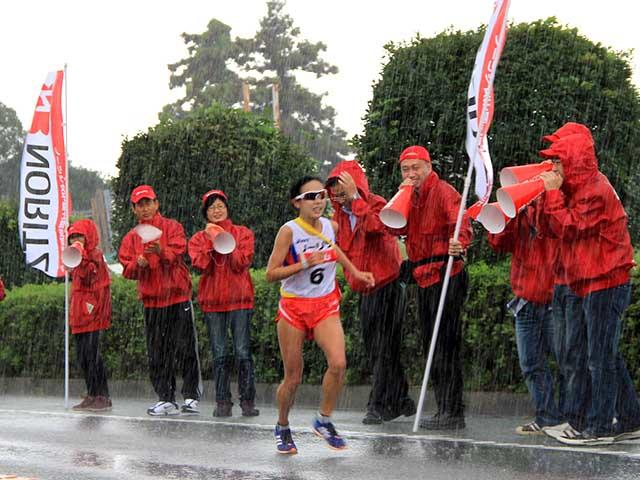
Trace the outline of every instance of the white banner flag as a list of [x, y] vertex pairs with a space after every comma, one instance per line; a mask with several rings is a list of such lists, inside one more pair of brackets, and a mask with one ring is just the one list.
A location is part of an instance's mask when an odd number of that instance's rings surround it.
[[497, 0], [491, 20], [487, 27], [483, 41], [477, 54], [468, 93], [468, 105], [466, 147], [467, 153], [474, 166], [475, 174], [475, 191], [482, 204], [487, 202], [491, 193], [493, 184], [493, 169], [488, 147], [487, 133], [491, 124], [494, 108], [493, 85], [496, 70], [506, 38], [507, 16], [510, 0]]
[[62, 94], [64, 71], [58, 71], [49, 73], [42, 87], [37, 103], [31, 127], [26, 136], [21, 163], [20, 189], [19, 225], [22, 248], [25, 253], [27, 265], [42, 271], [52, 277], [64, 277], [64, 270], [61, 260], [61, 253], [66, 243], [66, 231], [68, 224], [70, 204], [67, 188], [67, 174], [62, 111]]

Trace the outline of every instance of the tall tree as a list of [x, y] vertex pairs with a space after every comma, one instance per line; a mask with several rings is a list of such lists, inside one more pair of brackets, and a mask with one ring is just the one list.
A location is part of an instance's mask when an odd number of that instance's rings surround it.
[[290, 15], [284, 11], [285, 4], [284, 0], [269, 0], [267, 4], [267, 14], [260, 22], [260, 28], [254, 38], [230, 38], [230, 27], [215, 19], [210, 21], [206, 32], [198, 35], [183, 34], [183, 38], [188, 47], [189, 57], [169, 66], [171, 88], [185, 87], [185, 96], [177, 102], [164, 108], [162, 116], [180, 117], [194, 107], [210, 105], [215, 100], [229, 107], [238, 106], [242, 99], [241, 82], [246, 80], [252, 87], [252, 111], [269, 115], [273, 113], [271, 86], [279, 82], [280, 98], [281, 126], [283, 133], [308, 150], [318, 163], [321, 170], [325, 170], [339, 160], [338, 152], [347, 153], [346, 133], [335, 125], [335, 109], [322, 103], [326, 94], [316, 94], [303, 87], [296, 78], [296, 73], [308, 72], [318, 77], [337, 73], [339, 69], [320, 58], [321, 53], [327, 49], [323, 42], [312, 43], [301, 38], [301, 32]]
[[0, 198], [7, 199], [13, 199], [17, 198], [20, 155], [24, 133], [22, 125], [15, 111], [11, 108], [0, 102], [0, 170], [2, 173], [0, 176]]
[[[543, 146], [541, 136], [555, 130], [567, 121], [576, 121], [588, 125], [592, 131], [601, 168], [616, 189], [627, 210], [634, 242], [640, 238], [640, 188], [637, 183], [640, 178], [640, 94], [630, 79], [632, 71], [629, 53], [614, 51], [551, 19], [511, 25], [495, 81], [495, 114], [490, 133], [490, 146], [495, 173], [506, 166], [540, 161], [536, 154]], [[366, 113], [364, 134], [356, 139], [360, 159], [364, 162], [372, 187], [385, 196], [393, 195], [400, 181], [396, 159], [404, 147], [417, 143], [427, 147], [437, 171], [460, 191], [468, 163], [465, 147], [466, 92], [476, 53], [485, 29], [464, 32], [447, 30], [431, 38], [417, 38], [407, 45], [387, 45], [389, 60], [373, 90], [373, 98]], [[473, 248], [474, 255], [484, 251]]]

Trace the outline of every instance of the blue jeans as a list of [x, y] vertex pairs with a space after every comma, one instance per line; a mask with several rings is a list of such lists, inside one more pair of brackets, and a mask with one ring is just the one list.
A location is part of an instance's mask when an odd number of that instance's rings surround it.
[[582, 298], [578, 297], [567, 285], [556, 285], [554, 289], [552, 306], [555, 335], [554, 349], [560, 372], [558, 383], [559, 394], [558, 399], [558, 405], [561, 416], [575, 428], [581, 431], [585, 425], [587, 412], [589, 408], [591, 399], [591, 383], [586, 367], [586, 353], [576, 346], [585, 344], [586, 339], [581, 330], [569, 327], [583, 322]]
[[536, 423], [542, 427], [561, 423], [561, 415], [555, 401], [555, 393], [553, 377], [546, 358], [553, 352], [554, 340], [554, 324], [550, 305], [539, 305], [517, 298], [519, 308], [515, 310], [515, 320], [516, 338], [520, 367], [533, 402], [535, 407], [536, 417]]
[[[628, 372], [618, 349], [621, 330], [622, 315], [630, 303], [631, 287], [628, 283], [617, 287], [590, 293], [582, 299], [580, 314], [566, 322], [567, 376], [567, 393], [566, 403], [569, 408], [583, 404], [583, 398], [590, 392], [591, 403], [586, 410], [587, 414], [583, 425], [572, 425], [580, 430], [599, 436], [622, 432], [640, 427], [640, 405]], [[615, 414], [618, 419], [618, 424], [614, 433], [612, 423]]]
[[[238, 367], [238, 385], [240, 400], [253, 402], [255, 398], [255, 384], [253, 364], [251, 350], [251, 336], [250, 329], [253, 310], [248, 309], [225, 312], [207, 312], [204, 316], [208, 331], [213, 358], [213, 373], [216, 393], [216, 402], [231, 401], [230, 380], [234, 356]], [[230, 326], [232, 334], [234, 355], [227, 351], [227, 335]]]

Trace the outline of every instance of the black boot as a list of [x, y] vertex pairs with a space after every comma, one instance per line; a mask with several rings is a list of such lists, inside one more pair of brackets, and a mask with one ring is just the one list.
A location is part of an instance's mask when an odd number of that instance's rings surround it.
[[218, 401], [216, 407], [213, 412], [213, 417], [228, 417], [232, 416], [232, 409], [233, 403], [230, 401]]
[[258, 416], [260, 412], [255, 407], [254, 401], [250, 400], [241, 400], [240, 404], [242, 411], [242, 416], [249, 417]]

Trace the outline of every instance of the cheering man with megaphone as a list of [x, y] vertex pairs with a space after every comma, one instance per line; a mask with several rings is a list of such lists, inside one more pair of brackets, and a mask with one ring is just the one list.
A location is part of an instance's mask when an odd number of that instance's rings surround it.
[[400, 188], [411, 186], [412, 190], [406, 227], [398, 229], [389, 228], [395, 235], [406, 235], [406, 246], [409, 259], [403, 266], [408, 275], [405, 280], [414, 281], [418, 284], [418, 305], [424, 351], [428, 353], [444, 278], [444, 273], [449, 255], [456, 257], [452, 270], [443, 312], [443, 321], [437, 341], [432, 375], [438, 410], [434, 415], [421, 421], [419, 427], [434, 430], [460, 429], [465, 427], [463, 395], [463, 383], [461, 354], [462, 326], [460, 316], [468, 285], [468, 279], [462, 255], [472, 239], [472, 229], [468, 218], [464, 219], [458, 242], [453, 239], [461, 196], [451, 185], [439, 178], [432, 168], [429, 152], [423, 146], [410, 146], [403, 151], [399, 160], [403, 181]]

